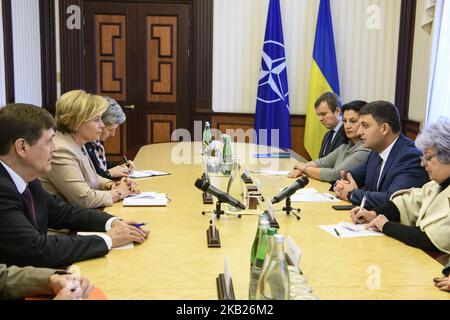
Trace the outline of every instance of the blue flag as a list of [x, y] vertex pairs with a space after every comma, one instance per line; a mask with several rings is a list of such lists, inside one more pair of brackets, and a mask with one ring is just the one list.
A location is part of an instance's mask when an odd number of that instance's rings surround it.
[[[258, 87], [255, 117], [255, 128], [257, 132], [257, 138], [258, 144], [264, 144], [277, 147], [286, 148], [291, 148], [289, 102], [287, 73], [285, 52], [279, 0], [270, 0], [269, 8], [266, 27]], [[278, 130], [279, 136], [276, 133]]]

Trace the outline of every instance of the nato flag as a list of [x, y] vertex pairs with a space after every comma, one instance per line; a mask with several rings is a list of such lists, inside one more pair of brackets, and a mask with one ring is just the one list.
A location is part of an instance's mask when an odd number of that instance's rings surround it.
[[287, 72], [285, 52], [279, 0], [270, 0], [262, 57], [258, 88], [255, 118], [255, 128], [257, 131], [257, 138], [258, 144], [269, 145], [286, 149], [291, 147], [289, 102]]

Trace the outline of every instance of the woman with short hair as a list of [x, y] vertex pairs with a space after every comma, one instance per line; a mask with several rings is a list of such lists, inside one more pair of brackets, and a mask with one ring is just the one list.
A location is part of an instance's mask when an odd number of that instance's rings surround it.
[[109, 138], [114, 136], [117, 128], [125, 122], [126, 117], [120, 105], [113, 99], [109, 97], [105, 97], [108, 103], [108, 107], [101, 117], [104, 124], [99, 140], [90, 141], [85, 144], [85, 147], [89, 155], [98, 175], [110, 179], [115, 179], [128, 176], [131, 171], [135, 168], [134, 163], [130, 160], [121, 165], [117, 165], [117, 163], [108, 161], [106, 160], [105, 149], [102, 143]]
[[323, 181], [333, 182], [340, 178], [341, 170], [349, 171], [357, 167], [365, 162], [370, 152], [370, 150], [363, 147], [358, 133], [359, 125], [359, 112], [363, 106], [367, 104], [365, 101], [356, 100], [342, 106], [343, 122], [344, 130], [350, 142], [342, 145], [326, 156], [317, 160], [304, 163], [298, 163], [287, 177], [296, 178], [302, 175], [307, 175], [311, 178]]
[[57, 130], [54, 141], [56, 148], [53, 154], [51, 171], [40, 178], [43, 186], [49, 193], [59, 196], [70, 202], [86, 208], [94, 208], [108, 206], [130, 194], [137, 193], [136, 184], [127, 178], [123, 178], [120, 182], [115, 182], [97, 175], [94, 166], [87, 153], [84, 144], [93, 140], [98, 140], [104, 126], [101, 116], [107, 108], [107, 102], [105, 98], [97, 95], [89, 94], [82, 90], [73, 90], [60, 97], [56, 104], [56, 117]]
[[427, 183], [421, 188], [414, 188], [398, 191], [391, 196], [390, 200], [386, 205], [376, 208], [371, 211], [359, 210], [359, 207], [353, 209], [350, 214], [352, 219], [355, 223], [368, 223], [367, 228], [374, 228], [402, 242], [426, 251], [441, 251], [450, 253], [450, 131], [450, 119], [441, 118], [438, 122], [431, 124], [420, 133], [416, 140], [416, 145], [423, 153], [421, 164], [427, 172], [431, 181]]

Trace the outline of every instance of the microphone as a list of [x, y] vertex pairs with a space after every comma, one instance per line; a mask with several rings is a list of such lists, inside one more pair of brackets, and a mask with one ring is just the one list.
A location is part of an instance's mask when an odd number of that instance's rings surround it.
[[275, 204], [281, 201], [286, 198], [290, 197], [293, 194], [298, 190], [306, 186], [309, 182], [309, 180], [307, 176], [303, 176], [302, 178], [298, 179], [291, 185], [283, 190], [272, 198], [271, 203]]
[[218, 189], [211, 185], [208, 181], [200, 179], [196, 179], [195, 186], [199, 189], [212, 195], [216, 196], [220, 202], [227, 203], [235, 207], [245, 210], [245, 206], [240, 202], [236, 199], [232, 197], [228, 194]]

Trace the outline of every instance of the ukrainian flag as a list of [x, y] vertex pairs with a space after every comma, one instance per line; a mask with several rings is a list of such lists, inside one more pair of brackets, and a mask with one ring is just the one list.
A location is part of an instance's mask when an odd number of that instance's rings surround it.
[[319, 96], [326, 92], [333, 92], [340, 96], [338, 72], [337, 66], [332, 21], [330, 7], [330, 0], [321, 0], [320, 3], [316, 31], [312, 65], [311, 69], [310, 84], [306, 118], [304, 143], [305, 147], [312, 159], [317, 159], [318, 157], [323, 137], [327, 130], [319, 121], [315, 112], [314, 103]]

